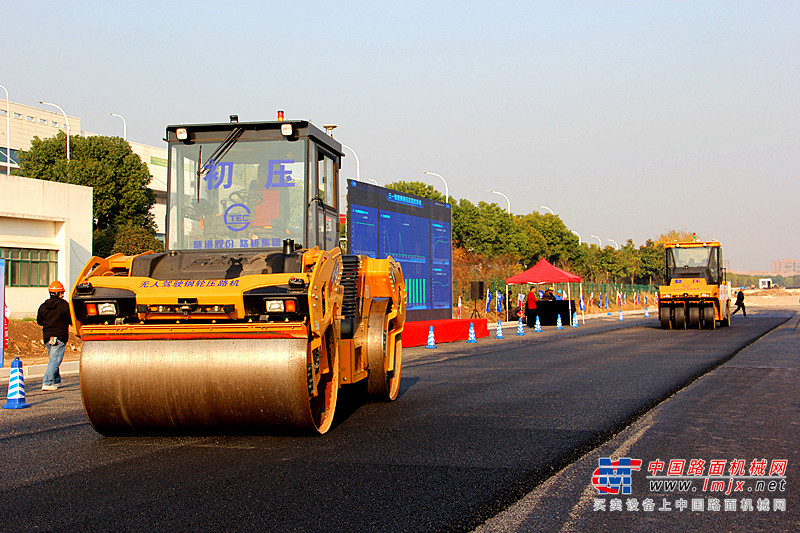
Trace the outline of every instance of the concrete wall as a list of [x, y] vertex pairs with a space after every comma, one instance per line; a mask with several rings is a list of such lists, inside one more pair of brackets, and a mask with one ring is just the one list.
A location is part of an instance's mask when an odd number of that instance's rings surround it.
[[[58, 250], [58, 278], [69, 290], [83, 267], [91, 257], [92, 241], [92, 188], [81, 186], [14, 176], [0, 175], [0, 247]], [[39, 306], [48, 296], [46, 287], [6, 287], [6, 301], [14, 318], [33, 317]]]

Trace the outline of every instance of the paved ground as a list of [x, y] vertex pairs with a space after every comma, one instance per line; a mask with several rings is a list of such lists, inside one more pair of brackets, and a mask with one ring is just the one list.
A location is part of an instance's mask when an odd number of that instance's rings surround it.
[[[614, 438], [562, 470], [510, 507], [477, 529], [481, 533], [501, 531], [675, 531], [796, 531], [800, 529], [800, 498], [796, 481], [800, 456], [797, 444], [800, 440], [800, 329], [793, 331], [798, 319], [796, 315], [771, 333], [745, 348], [732, 359], [663, 402]], [[687, 491], [650, 491], [647, 468], [655, 459], [669, 465], [669, 459], [706, 460], [704, 473], [709, 474], [710, 460], [726, 460], [725, 474], [729, 474], [733, 460], [745, 460], [745, 474], [750, 474], [750, 466], [765, 459], [769, 470], [774, 460], [788, 460], [784, 489], [779, 476], [771, 477], [773, 489], [758, 490], [754, 479], [736, 478], [742, 485], [737, 493], [738, 483], [730, 483], [730, 474], [710, 479], [723, 480], [724, 491], [703, 490], [703, 478], [695, 478]], [[590, 482], [600, 457], [615, 458], [626, 457], [642, 459], [641, 473], [634, 473], [631, 494], [626, 496], [600, 495]], [[754, 309], [747, 320], [770, 313], [766, 308]], [[655, 510], [645, 511], [643, 503], [649, 498]], [[786, 511], [775, 509], [784, 504]]]
[[[0, 471], [0, 515], [19, 530], [114, 530], [169, 529], [311, 531], [464, 531], [479, 526], [609, 439], [708, 369], [786, 320], [787, 314], [753, 312], [753, 317], [718, 331], [660, 331], [656, 320], [601, 318], [583, 326], [516, 337], [514, 328], [506, 329], [506, 340], [483, 339], [475, 346], [460, 341], [431, 351], [422, 347], [408, 350], [400, 400], [391, 404], [363, 404], [352, 396], [339, 406], [334, 429], [321, 439], [290, 435], [259, 435], [103, 438], [91, 429], [82, 410], [77, 377], [66, 378], [67, 386], [55, 393], [41, 393], [36, 377], [29, 382], [31, 408], [16, 412], [0, 411], [0, 438], [5, 466]], [[593, 467], [582, 470], [568, 486], [582, 495]], [[522, 525], [521, 530], [538, 529], [544, 515]], [[678, 457], [685, 453], [680, 447], [665, 450]], [[570, 516], [575, 503], [566, 505], [564, 516]]]

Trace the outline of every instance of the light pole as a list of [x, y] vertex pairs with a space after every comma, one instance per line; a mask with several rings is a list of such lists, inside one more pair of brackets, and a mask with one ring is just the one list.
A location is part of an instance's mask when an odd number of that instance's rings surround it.
[[355, 157], [356, 163], [356, 181], [361, 181], [360, 178], [360, 165], [358, 156], [356, 152], [350, 147], [342, 143], [342, 147], [347, 149], [352, 152]]
[[537, 206], [544, 209], [546, 209], [551, 212], [550, 213], [554, 215], [554, 211], [550, 208], [546, 206], [542, 205]]
[[579, 240], [579, 247], [582, 243], [582, 240], [580, 234], [577, 232], [573, 230], [569, 230], [573, 233], [578, 236]]
[[507, 210], [510, 215], [511, 213], [511, 206], [509, 198], [504, 194], [502, 192], [491, 190], [487, 190], [488, 192], [499, 195], [505, 198], [507, 202], [508, 207]]
[[615, 246], [616, 250], [619, 250], [619, 246], [617, 242], [615, 240], [611, 239], [607, 239], [607, 241], [612, 242]]
[[595, 235], [589, 235], [593, 238], [596, 238], [598, 241], [600, 249], [601, 247], [602, 249], [602, 242], [599, 236]]
[[127, 134], [126, 121], [124, 117], [122, 115], [113, 113], [108, 113], [109, 115], [117, 117], [121, 119], [123, 123], [123, 140], [127, 140]]
[[445, 203], [449, 203], [449, 196], [447, 183], [444, 178], [440, 175], [436, 173], [425, 171], [420, 171], [424, 174], [431, 175], [435, 176], [439, 178], [443, 181], [445, 188]]
[[11, 176], [10, 175], [10, 160], [11, 162], [10, 153], [10, 119], [11, 112], [9, 104], [9, 97], [7, 89], [1, 84], [0, 87], [5, 91], [6, 99], [5, 97], [6, 103], [6, 147], [7, 175]]
[[371, 178], [368, 178], [368, 182], [369, 181], [379, 186], [379, 183], [375, 180]]
[[40, 104], [55, 107], [61, 112], [64, 117], [67, 128], [66, 151], [66, 158], [68, 162], [70, 159], [70, 129], [68, 117], [61, 107], [56, 104], [42, 101], [39, 101]]

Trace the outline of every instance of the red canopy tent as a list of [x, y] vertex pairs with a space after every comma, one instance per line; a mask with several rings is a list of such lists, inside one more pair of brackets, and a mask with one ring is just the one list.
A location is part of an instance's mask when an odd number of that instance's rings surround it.
[[571, 303], [571, 292], [569, 283], [574, 282], [581, 282], [581, 277], [558, 268], [551, 264], [546, 259], [542, 258], [538, 263], [526, 271], [510, 277], [506, 279], [506, 299], [508, 302], [508, 284], [514, 284], [537, 283], [568, 283], [568, 298]]
[[581, 282], [581, 277], [558, 268], [549, 263], [546, 259], [542, 258], [536, 265], [521, 273], [510, 277], [506, 279], [506, 284], [542, 283]]

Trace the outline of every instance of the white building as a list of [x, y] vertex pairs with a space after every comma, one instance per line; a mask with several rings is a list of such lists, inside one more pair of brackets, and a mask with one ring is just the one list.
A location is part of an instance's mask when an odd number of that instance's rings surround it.
[[92, 188], [75, 185], [0, 174], [0, 252], [5, 259], [6, 267], [5, 279], [6, 289], [5, 299], [14, 318], [34, 317], [39, 306], [48, 296], [47, 287], [51, 281], [60, 280], [69, 291], [81, 270], [92, 256]]

